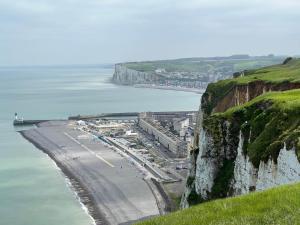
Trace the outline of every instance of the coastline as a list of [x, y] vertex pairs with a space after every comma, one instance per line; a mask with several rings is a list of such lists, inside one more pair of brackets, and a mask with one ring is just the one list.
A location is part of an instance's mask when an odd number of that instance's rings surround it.
[[95, 203], [94, 197], [91, 195], [83, 183], [79, 181], [76, 176], [72, 171], [65, 166], [58, 160], [56, 159], [55, 154], [52, 153], [45, 148], [34, 140], [30, 136], [26, 135], [26, 130], [22, 131], [18, 131], [22, 136], [24, 138], [30, 143], [32, 144], [38, 149], [49, 156], [52, 161], [53, 161], [70, 183], [66, 185], [71, 185], [71, 189], [74, 191], [76, 196], [80, 203], [81, 204], [83, 204], [86, 209], [82, 209], [88, 213], [88, 214], [92, 219], [94, 224], [97, 225], [107, 225], [109, 224], [105, 217], [100, 211], [100, 210]]
[[74, 128], [74, 122], [66, 121], [50, 121], [39, 124], [36, 128], [22, 131], [18, 131], [23, 137], [37, 148], [45, 153], [53, 160], [64, 175], [71, 182], [67, 182], [78, 196], [74, 196], [86, 207], [82, 207], [94, 220], [94, 225], [128, 225], [160, 214], [157, 203], [153, 194], [143, 178], [143, 174], [134, 166], [115, 151], [111, 151], [99, 141], [92, 139], [76, 139], [85, 133]]
[[191, 92], [199, 94], [203, 94], [205, 91], [205, 89], [188, 88], [184, 87], [168, 86], [162, 86], [150, 84], [136, 84], [132, 86], [136, 88], [145, 88], [154, 89], [169, 90], [180, 91], [187, 92]]

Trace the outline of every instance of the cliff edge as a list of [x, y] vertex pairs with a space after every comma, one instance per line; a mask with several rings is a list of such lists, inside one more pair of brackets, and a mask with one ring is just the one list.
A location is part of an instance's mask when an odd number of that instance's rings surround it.
[[197, 124], [195, 128], [195, 135], [194, 146], [190, 153], [190, 170], [181, 204], [182, 208], [212, 199], [238, 195], [257, 190], [262, 190], [279, 185], [300, 181], [300, 166], [299, 162], [300, 152], [300, 59], [291, 59], [282, 64], [249, 71], [243, 71], [232, 79], [225, 80], [209, 85], [201, 100], [201, 106], [199, 110]]

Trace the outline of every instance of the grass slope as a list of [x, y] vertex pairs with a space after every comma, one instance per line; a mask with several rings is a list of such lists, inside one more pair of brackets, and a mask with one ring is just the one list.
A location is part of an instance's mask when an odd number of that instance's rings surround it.
[[210, 86], [215, 86], [219, 88], [223, 86], [225, 86], [230, 82], [232, 82], [236, 84], [246, 84], [255, 81], [259, 80], [272, 83], [280, 83], [286, 81], [292, 82], [293, 83], [300, 82], [300, 59], [293, 59], [286, 64], [280, 64], [272, 66], [262, 68], [254, 70], [247, 71], [244, 76], [233, 79], [229, 79], [220, 81], [216, 83], [214, 83]]
[[270, 157], [276, 162], [280, 150], [286, 144], [287, 149], [295, 148], [298, 159], [300, 162], [300, 89], [291, 90], [282, 92], [271, 92], [263, 94], [240, 106], [233, 107], [222, 113], [216, 113], [207, 118], [204, 122], [208, 124], [209, 121], [222, 121], [224, 120], [235, 121], [241, 129], [245, 138], [244, 147], [243, 145], [244, 151], [250, 157], [250, 161], [258, 168], [260, 161], [262, 160], [266, 162]]
[[229, 79], [218, 81], [219, 82], [209, 84], [207, 88], [206, 93], [211, 95], [212, 102], [212, 106], [211, 106], [209, 111], [214, 107], [217, 102], [225, 96], [231, 91], [233, 87], [240, 85], [245, 85], [251, 83], [251, 82], [262, 81], [266, 83], [274, 83], [274, 84], [286, 82], [295, 83], [300, 83], [300, 59], [293, 59], [284, 65], [282, 64], [266, 67], [254, 70], [247, 71], [244, 76], [238, 77], [233, 79]]
[[265, 191], [253, 193], [238, 197], [217, 200], [205, 203], [180, 211], [164, 216], [155, 218], [148, 221], [138, 223], [138, 225], [227, 225], [261, 225], [268, 224], [281, 225], [294, 224], [292, 225], [300, 224], [300, 184], [293, 184], [279, 187]]
[[253, 69], [276, 64], [282, 61], [284, 59], [281, 57], [240, 57], [230, 57], [196, 58], [191, 58], [168, 60], [147, 61], [143, 62], [129, 62], [125, 64], [128, 68], [133, 69], [139, 71], [148, 72], [152, 72], [159, 68], [163, 68], [169, 72], [207, 72], [213, 70], [220, 70], [220, 72], [231, 71], [231, 73], [247, 69]]
[[292, 60], [288, 62], [289, 63], [283, 65], [283, 64], [272, 66], [267, 67], [247, 72], [249, 73], [247, 74], [246, 72], [246, 76], [241, 77], [237, 79], [238, 84], [239, 83], [248, 83], [252, 81], [259, 80], [267, 81], [268, 82], [277, 83], [285, 81], [294, 82], [300, 82], [300, 59], [292, 59]]
[[[245, 143], [244, 150], [249, 156], [253, 164], [258, 167], [260, 160], [267, 160], [271, 157], [275, 160], [284, 143], [287, 144], [288, 150], [295, 146], [298, 159], [300, 159], [300, 89], [281, 92], [270, 92], [262, 95], [248, 102], [243, 105], [231, 108], [223, 113], [216, 113], [211, 115], [202, 122], [213, 131], [216, 125], [220, 124], [219, 121], [224, 121], [228, 120], [235, 121], [242, 130], [243, 134], [249, 141]], [[293, 184], [279, 187], [262, 192], [258, 192], [238, 197], [217, 200], [203, 203], [193, 207], [164, 216], [138, 223], [140, 225], [210, 225], [241, 225], [255, 225], [272, 224], [277, 225], [296, 224], [300, 224], [300, 184]], [[293, 59], [285, 65], [278, 65], [247, 72], [246, 76], [218, 82], [209, 86], [223, 92], [235, 85], [242, 85], [254, 81], [261, 80], [265, 82], [278, 83], [286, 81], [291, 82], [300, 82], [300, 59]]]
[[274, 110], [281, 110], [285, 112], [293, 111], [297, 111], [297, 113], [300, 117], [300, 110], [300, 89], [294, 89], [292, 90], [280, 92], [268, 92], [255, 98], [252, 100], [242, 105], [236, 106], [229, 109], [226, 112], [222, 113], [216, 113], [216, 115], [223, 115], [227, 117], [229, 117], [234, 113], [240, 110], [254, 106], [260, 102], [263, 102], [270, 101], [274, 104], [272, 106]]

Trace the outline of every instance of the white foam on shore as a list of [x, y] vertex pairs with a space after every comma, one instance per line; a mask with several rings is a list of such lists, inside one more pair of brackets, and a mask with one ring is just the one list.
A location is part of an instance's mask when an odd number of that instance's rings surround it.
[[[78, 201], [80, 203], [81, 207], [85, 213], [89, 216], [92, 221], [91, 225], [96, 225], [96, 223], [94, 219], [89, 212], [88, 208], [83, 204], [78, 194], [72, 184], [72, 183], [68, 177], [63, 174], [64, 175], [67, 187], [71, 190], [75, 197]], [[62, 174], [62, 171], [61, 172]]]
[[65, 180], [66, 185], [72, 193], [81, 206], [81, 207], [86, 214], [88, 215], [91, 220], [92, 221], [90, 225], [96, 225], [96, 222], [89, 212], [88, 208], [84, 205], [79, 196], [76, 190], [72, 184], [71, 180], [65, 175], [57, 164], [49, 155], [45, 153], [52, 163], [53, 163], [54, 167], [55, 168], [61, 173]]

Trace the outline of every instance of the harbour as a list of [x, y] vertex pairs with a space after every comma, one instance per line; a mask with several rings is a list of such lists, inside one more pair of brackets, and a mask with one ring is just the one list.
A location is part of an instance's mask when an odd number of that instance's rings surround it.
[[[100, 112], [107, 113], [113, 112], [174, 111], [196, 110], [199, 99], [199, 95], [192, 93], [150, 89], [138, 89], [133, 87], [119, 86], [109, 83], [109, 79], [112, 75], [112, 69], [90, 68], [70, 68], [40, 68], [10, 69], [0, 70], [0, 79], [4, 79], [3, 75], [7, 73], [6, 83], [1, 82], [1, 99], [3, 107], [0, 114], [0, 126], [2, 131], [0, 135], [1, 143], [0, 162], [0, 187], [2, 191], [0, 195], [1, 204], [0, 209], [1, 220], [2, 224], [23, 225], [24, 221], [28, 224], [37, 225], [41, 224], [48, 225], [58, 224], [63, 225], [70, 225], [93, 224], [90, 218], [82, 208], [82, 206], [73, 192], [73, 188], [70, 189], [65, 177], [48, 156], [27, 141], [15, 131], [36, 127], [31, 125], [14, 127], [12, 123], [14, 112], [19, 112], [19, 117], [24, 117], [24, 121], [28, 119], [66, 121], [70, 115], [96, 115]], [[19, 214], [17, 218], [9, 215]], [[81, 189], [74, 189], [80, 194]], [[115, 121], [123, 119], [114, 117]], [[131, 118], [123, 117], [124, 121]], [[84, 81], [91, 80], [90, 84]], [[147, 104], [144, 103], [147, 98]]]
[[[166, 134], [161, 133], [161, 138], [155, 138], [152, 133], [146, 134], [139, 122], [145, 117], [145, 113], [106, 113], [88, 116], [70, 117], [66, 120], [19, 120], [16, 113], [14, 123], [15, 127], [25, 124], [35, 124], [33, 128], [20, 131], [22, 136], [52, 158], [71, 182], [81, 201], [85, 206], [97, 225], [104, 224], [130, 224], [134, 221], [142, 220], [157, 215], [162, 215], [176, 208], [170, 194], [169, 188], [180, 190], [186, 178], [186, 156], [171, 151], [168, 144], [161, 142]], [[164, 121], [172, 121], [177, 118], [190, 118], [190, 126], [193, 126], [196, 111], [167, 111], [165, 112], [147, 112], [148, 120], [153, 119]], [[140, 191], [140, 201], [136, 192], [133, 196], [129, 191], [136, 184]], [[104, 190], [113, 190], [117, 192], [107, 192]], [[188, 151], [187, 144], [184, 151]], [[188, 127], [183, 127], [186, 132]], [[156, 127], [162, 132], [162, 128]]]

